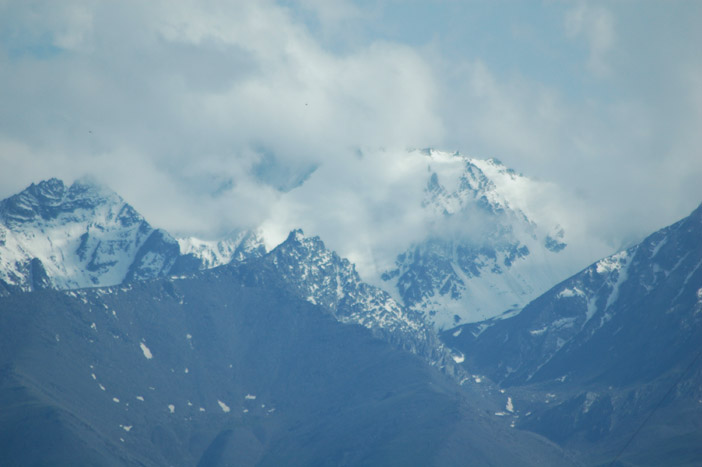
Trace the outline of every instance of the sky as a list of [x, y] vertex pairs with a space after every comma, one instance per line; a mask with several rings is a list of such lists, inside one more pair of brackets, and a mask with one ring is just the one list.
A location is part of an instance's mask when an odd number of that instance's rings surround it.
[[108, 184], [155, 225], [176, 234], [214, 238], [235, 229], [264, 225], [279, 237], [295, 226], [322, 237], [328, 245], [346, 255], [391, 254], [417, 238], [416, 195], [425, 182], [407, 149], [431, 147], [479, 158], [495, 158], [552, 190], [535, 201], [575, 231], [591, 256], [609, 253], [689, 214], [702, 200], [702, 57], [695, 45], [702, 43], [702, 3], [697, 1], [399, 1], [388, 0], [130, 1], [66, 0], [62, 1], [0, 0], [0, 199], [12, 195], [32, 183], [55, 176], [68, 182], [87, 175]]

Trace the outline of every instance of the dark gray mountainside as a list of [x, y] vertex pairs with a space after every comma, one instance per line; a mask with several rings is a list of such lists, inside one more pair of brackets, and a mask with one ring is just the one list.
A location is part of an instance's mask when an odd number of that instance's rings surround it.
[[14, 294], [0, 300], [0, 465], [23, 465], [442, 465], [570, 465], [560, 449], [537, 436], [510, 428], [484, 412], [455, 382], [417, 357], [377, 339], [363, 326], [338, 323], [323, 307], [297, 298], [274, 270], [251, 266], [221, 267], [186, 278], [158, 279], [111, 288]]
[[467, 325], [443, 334], [445, 343], [466, 353], [465, 366], [485, 375], [501, 385], [513, 397], [518, 426], [541, 433], [562, 445], [588, 452], [592, 462], [608, 463], [620, 452], [622, 465], [702, 465], [702, 259], [702, 204], [688, 217], [651, 235], [638, 245], [596, 263], [555, 287], [531, 303], [516, 317]]

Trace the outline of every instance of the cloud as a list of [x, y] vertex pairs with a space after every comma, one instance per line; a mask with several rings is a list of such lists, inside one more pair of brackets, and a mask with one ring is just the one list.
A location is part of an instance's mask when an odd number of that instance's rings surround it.
[[327, 162], [314, 173], [305, 184], [280, 197], [267, 221], [262, 226], [270, 247], [283, 240], [291, 228], [302, 227], [308, 235], [320, 235], [327, 245], [356, 263], [366, 279], [371, 279], [391, 266], [397, 254], [423, 238], [428, 232], [426, 213], [421, 208], [428, 176], [428, 160], [418, 152], [395, 148], [382, 150], [355, 150]]
[[[582, 241], [605, 241], [612, 250], [628, 244], [688, 214], [702, 199], [702, 190], [690, 181], [702, 175], [702, 160], [699, 156], [701, 118], [699, 100], [700, 83], [697, 79], [702, 60], [692, 54], [690, 45], [702, 39], [699, 30], [686, 18], [700, 16], [684, 7], [674, 13], [647, 2], [639, 8], [629, 3], [617, 3], [607, 10], [599, 3], [592, 2], [565, 9], [559, 17], [567, 26], [559, 38], [551, 38], [552, 48], [540, 49], [544, 61], [506, 72], [498, 60], [466, 57], [461, 60], [447, 60], [433, 49], [429, 53], [437, 57], [432, 63], [441, 82], [438, 86], [446, 130], [445, 146], [475, 157], [495, 157], [528, 176], [559, 184], [563, 217], [580, 231]], [[553, 80], [543, 79], [539, 71], [555, 58], [560, 60]], [[584, 39], [588, 47], [584, 53], [573, 47], [567, 37]], [[651, 18], [664, 15], [665, 21], [650, 23]], [[582, 72], [589, 68], [597, 77]]]
[[[157, 225], [178, 232], [212, 234], [261, 222], [268, 216], [277, 192], [253, 176], [258, 163], [267, 156], [293, 174], [342, 158], [356, 147], [388, 147], [423, 144], [440, 139], [443, 127], [433, 107], [435, 90], [432, 72], [417, 53], [407, 46], [380, 41], [341, 56], [325, 50], [292, 15], [290, 10], [272, 2], [137, 2], [101, 3], [77, 1], [26, 6], [6, 5], [3, 26], [28, 23], [33, 37], [4, 38], [0, 52], [0, 88], [10, 90], [0, 111], [0, 140], [7, 150], [2, 156], [14, 170], [0, 174], [5, 197], [42, 176], [60, 175], [70, 180], [90, 171], [110, 184]], [[348, 15], [315, 5], [324, 17]], [[37, 53], [41, 48], [54, 50], [51, 54]]]
[[567, 35], [572, 38], [582, 37], [587, 41], [589, 49], [589, 58], [586, 65], [588, 70], [595, 75], [600, 77], [607, 76], [611, 71], [608, 61], [608, 53], [616, 41], [615, 22], [612, 13], [602, 6], [593, 6], [585, 3], [581, 3], [566, 14], [564, 24]]
[[455, 139], [457, 135], [464, 138], [457, 143], [464, 147], [470, 145], [467, 141], [482, 142], [490, 142], [481, 150], [485, 151], [484, 157], [501, 154], [511, 154], [515, 159], [528, 158], [535, 163], [553, 153], [558, 138], [554, 138], [555, 130], [562, 127], [567, 116], [567, 111], [556, 93], [552, 90], [537, 84], [532, 84], [519, 79], [510, 81], [499, 80], [485, 63], [479, 60], [474, 62], [466, 62], [458, 66], [452, 63], [455, 86], [446, 85], [442, 88], [447, 92], [442, 97], [445, 101], [442, 107], [447, 110], [450, 116], [449, 121], [454, 122], [449, 131]]
[[346, 0], [298, 0], [298, 4], [306, 10], [311, 12], [317, 16], [319, 23], [325, 27], [337, 27], [343, 22], [361, 18], [366, 15], [357, 5], [350, 1]]
[[[699, 174], [702, 170], [702, 164], [692, 157], [698, 136], [691, 126], [702, 122], [692, 109], [677, 109], [681, 114], [673, 117], [681, 123], [667, 135], [659, 135], [657, 126], [671, 114], [660, 114], [648, 103], [619, 97], [604, 99], [574, 100], [555, 89], [519, 78], [507, 79], [497, 76], [483, 62], [464, 63], [459, 72], [464, 79], [455, 79], [453, 86], [441, 86], [446, 91], [444, 108], [451, 117], [447, 119], [447, 132], [452, 141], [451, 146], [474, 157], [496, 157], [526, 175], [543, 181], [556, 182], [560, 188], [557, 202], [548, 202], [549, 210], [558, 210], [562, 224], [579, 231], [582, 242], [605, 240], [613, 250], [687, 214], [682, 205], [693, 207], [698, 198], [686, 199], [694, 192], [701, 196], [700, 190], [688, 190], [686, 195], [677, 187], [689, 177], [685, 172]], [[679, 116], [684, 114], [691, 118], [686, 122]], [[694, 87], [693, 81], [687, 80], [687, 86]], [[598, 248], [600, 254], [607, 253]]]

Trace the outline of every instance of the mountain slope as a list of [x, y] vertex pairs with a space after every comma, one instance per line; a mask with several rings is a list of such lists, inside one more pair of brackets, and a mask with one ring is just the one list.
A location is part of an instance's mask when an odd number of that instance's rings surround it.
[[479, 160], [428, 149], [426, 155], [429, 173], [422, 210], [430, 223], [428, 237], [398, 256], [395, 267], [383, 274], [383, 280], [395, 289], [405, 305], [423, 314], [439, 329], [446, 329], [462, 323], [480, 321], [523, 306], [574, 271], [562, 252], [566, 247], [564, 230], [558, 225], [539, 225], [526, 214], [525, 195], [539, 188], [538, 184], [508, 169], [496, 160]]
[[[688, 217], [651, 235], [638, 245], [596, 263], [558, 285], [531, 303], [518, 315], [512, 318], [465, 326], [443, 336], [446, 343], [466, 353], [466, 365], [488, 376], [522, 397], [523, 410], [533, 412], [530, 420], [523, 420], [523, 426], [548, 435], [561, 443], [584, 438], [590, 442], [605, 442], [619, 448], [651, 412], [658, 411], [638, 437], [641, 444], [631, 450], [639, 455], [637, 462], [646, 458], [645, 451], [665, 464], [676, 458], [682, 463], [690, 452], [697, 452], [696, 463], [702, 458], [702, 452], [691, 448], [702, 445], [702, 357], [702, 204]], [[660, 457], [667, 448], [668, 456]]]
[[[0, 299], [0, 448], [4, 465], [26, 465], [30, 460], [68, 465], [91, 463], [110, 465], [464, 465], [469, 458], [472, 465], [570, 465], [570, 461], [557, 448], [537, 436], [512, 429], [482, 414], [452, 381], [417, 358], [375, 338], [362, 326], [340, 324], [319, 306], [297, 299], [275, 278], [247, 267], [222, 267], [186, 278], [137, 282], [117, 288], [19, 294]], [[27, 436], [19, 444], [18, 432]]]

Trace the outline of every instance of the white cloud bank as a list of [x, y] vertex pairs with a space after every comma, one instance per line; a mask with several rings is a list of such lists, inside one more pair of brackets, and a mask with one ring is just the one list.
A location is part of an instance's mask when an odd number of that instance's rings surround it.
[[[411, 25], [407, 16], [391, 14], [398, 4], [313, 1], [100, 2], [75, 0], [59, 2], [0, 2], [0, 198], [54, 175], [69, 181], [88, 172], [110, 185], [156, 225], [174, 232], [208, 236], [262, 223], [276, 239], [289, 228], [300, 226], [354, 259], [385, 262], [391, 253], [374, 258], [367, 251], [392, 251], [419, 237], [426, 225], [415, 209], [425, 180], [423, 164], [405, 156], [407, 148], [432, 146], [478, 157], [497, 157], [526, 174], [561, 185], [553, 205], [541, 201], [543, 211], [558, 211], [577, 231], [615, 246], [682, 217], [702, 199], [702, 157], [698, 156], [702, 141], [702, 58], [684, 48], [702, 41], [695, 20], [701, 9], [688, 3], [666, 9], [672, 21], [649, 23], [647, 16], [661, 15], [655, 2], [554, 4], [536, 7], [535, 16], [552, 18], [551, 27], [530, 51], [542, 58], [515, 70], [498, 64], [490, 52], [460, 38], [474, 10], [500, 10], [448, 2], [435, 7], [457, 9], [450, 22], [431, 31], [435, 38], [419, 45], [402, 37], [419, 36], [430, 20], [419, 15]], [[529, 18], [516, 18], [526, 24], [486, 23], [481, 34], [496, 44], [524, 47], [524, 39], [513, 32], [530, 30]], [[553, 82], [539, 78], [539, 70], [555, 60], [564, 77]], [[303, 185], [284, 196], [275, 187], [289, 187], [316, 168]], [[444, 46], [452, 39], [460, 53], [450, 54]], [[385, 31], [408, 31], [406, 36], [384, 37]]]
[[413, 146], [439, 140], [443, 128], [433, 108], [435, 88], [432, 73], [415, 51], [403, 45], [379, 42], [340, 57], [325, 51], [285, 9], [271, 2], [236, 2], [122, 2], [118, 4], [79, 2], [44, 5], [35, 16], [8, 4], [3, 12], [6, 24], [23, 17], [37, 37], [8, 36], [0, 60], [0, 86], [8, 91], [0, 115], [0, 137], [3, 195], [9, 195], [30, 182], [50, 176], [72, 178], [91, 171], [140, 208], [153, 223], [168, 229], [206, 234], [261, 222], [279, 194], [252, 176], [264, 156], [284, 171], [304, 171], [350, 155], [361, 147]]

